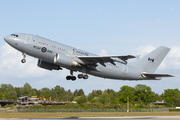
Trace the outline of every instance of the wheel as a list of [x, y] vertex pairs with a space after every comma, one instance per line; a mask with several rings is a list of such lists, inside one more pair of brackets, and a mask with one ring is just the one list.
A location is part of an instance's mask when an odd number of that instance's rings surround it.
[[73, 75], [71, 78], [72, 81], [75, 81], [76, 79], [75, 75], [74, 77]]
[[22, 59], [21, 62], [24, 63], [26, 62], [26, 59]]
[[81, 75], [80, 73], [78, 76], [79, 79], [82, 79], [83, 77], [82, 73]]
[[88, 79], [88, 75], [84, 75], [83, 77], [84, 79]]
[[70, 80], [71, 78], [71, 76], [67, 76], [66, 79], [66, 80]]

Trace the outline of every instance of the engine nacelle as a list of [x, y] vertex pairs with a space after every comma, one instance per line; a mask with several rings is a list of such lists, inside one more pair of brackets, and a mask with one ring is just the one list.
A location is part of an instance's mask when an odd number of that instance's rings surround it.
[[80, 66], [80, 65], [77, 61], [73, 60], [74, 59], [70, 57], [62, 54], [56, 54], [54, 58], [54, 63], [59, 64], [61, 66]]
[[60, 66], [46, 61], [44, 61], [41, 59], [39, 59], [38, 62], [37, 66], [44, 69], [51, 70], [59, 70], [63, 68], [60, 68]]
[[80, 64], [74, 60], [72, 60], [74, 59], [70, 57], [62, 54], [56, 54], [54, 58], [54, 63], [55, 63], [61, 66], [80, 66]]

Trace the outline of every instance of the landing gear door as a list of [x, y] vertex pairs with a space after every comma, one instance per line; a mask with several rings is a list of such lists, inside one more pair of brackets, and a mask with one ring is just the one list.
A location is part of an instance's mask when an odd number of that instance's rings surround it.
[[122, 74], [127, 75], [128, 71], [128, 66], [127, 65], [123, 65], [123, 67]]
[[25, 41], [26, 44], [31, 44], [32, 36], [27, 35]]

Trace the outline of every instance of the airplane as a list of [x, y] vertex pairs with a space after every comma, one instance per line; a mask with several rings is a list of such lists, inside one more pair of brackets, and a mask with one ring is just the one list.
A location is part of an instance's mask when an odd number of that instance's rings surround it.
[[73, 72], [80, 72], [83, 74], [78, 74], [78, 79], [88, 79], [88, 74], [106, 79], [123, 80], [159, 80], [163, 77], [175, 77], [168, 74], [153, 74], [163, 60], [167, 54], [171, 49], [166, 47], [161, 46], [144, 56], [139, 58], [135, 61], [128, 63], [128, 59], [133, 59], [138, 57], [132, 55], [118, 56], [100, 56], [66, 45], [35, 35], [20, 33], [16, 33], [4, 37], [4, 40], [11, 46], [22, 53], [23, 59], [20, 61], [25, 64], [26, 60], [26, 54], [33, 57], [38, 58], [37, 66], [44, 69], [49, 70], [62, 70], [62, 68], [66, 68], [66, 69], [70, 70], [70, 75], [66, 76], [66, 80], [72, 80], [72, 81], [76, 80], [76, 76], [73, 75]]

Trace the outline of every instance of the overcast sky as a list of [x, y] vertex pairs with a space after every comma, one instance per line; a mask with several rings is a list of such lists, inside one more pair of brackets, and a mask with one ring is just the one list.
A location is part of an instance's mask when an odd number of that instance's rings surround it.
[[[154, 0], [148, 1], [136, 0], [115, 0], [111, 1], [105, 0], [93, 0], [89, 1], [79, 0], [73, 1], [51, 0], [31, 0], [27, 1], [17, 0], [8, 0], [4, 1], [1, 1], [0, 14], [1, 18], [0, 23], [0, 84], [11, 84], [15, 87], [22, 87], [27, 81], [33, 88], [40, 89], [44, 87], [52, 88], [59, 85], [67, 90], [83, 89], [86, 95], [94, 89], [99, 89], [104, 90], [109, 88], [119, 92], [121, 86], [128, 85], [133, 87], [138, 84], [144, 84], [151, 87], [154, 92], [161, 94], [166, 89], [171, 89], [180, 88], [180, 39], [180, 0]], [[144, 55], [149, 52], [160, 46], [165, 46], [171, 48], [171, 50], [163, 62], [155, 73], [168, 73], [177, 77], [171, 78], [165, 78], [159, 81], [128, 81], [104, 79], [91, 76], [90, 75], [88, 80], [84, 80], [68, 81], [64, 78], [69, 75], [69, 71], [65, 69], [62, 71], [48, 71], [37, 67], [37, 63], [38, 59], [27, 56], [25, 65], [21, 63], [22, 56], [20, 52], [14, 49], [4, 42], [3, 37], [12, 33], [27, 33], [37, 35], [65, 44], [82, 49], [89, 52], [101, 55]], [[79, 73], [75, 73], [76, 76]]]

